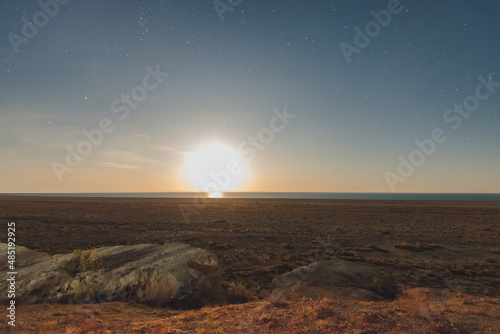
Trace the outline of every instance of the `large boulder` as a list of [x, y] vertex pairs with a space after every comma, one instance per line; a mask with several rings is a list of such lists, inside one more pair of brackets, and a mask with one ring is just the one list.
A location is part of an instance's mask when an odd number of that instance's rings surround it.
[[[222, 274], [216, 256], [211, 252], [179, 243], [168, 243], [163, 245], [141, 244], [140, 245], [103, 247], [95, 250], [95, 254], [105, 255], [102, 265], [95, 271], [87, 271], [70, 274], [61, 270], [61, 265], [73, 258], [74, 254], [55, 255], [51, 256], [45, 253], [36, 252], [20, 246], [16, 246], [16, 300], [20, 303], [87, 303], [116, 301], [133, 302], [159, 306], [170, 305], [181, 307], [198, 307], [222, 298]], [[7, 291], [7, 280], [1, 280], [0, 287], [1, 291]], [[0, 253], [7, 254], [7, 244], [0, 244]], [[8, 294], [0, 294], [0, 302], [5, 302]], [[2, 271], [7, 273], [7, 266], [2, 264]]]
[[271, 297], [276, 299], [283, 298], [291, 293], [313, 297], [350, 297], [361, 300], [380, 300], [386, 298], [394, 298], [397, 292], [397, 289], [393, 282], [382, 275], [372, 267], [352, 262], [339, 259], [313, 263], [307, 266], [300, 267], [277, 277], [273, 280], [271, 285], [272, 291]]

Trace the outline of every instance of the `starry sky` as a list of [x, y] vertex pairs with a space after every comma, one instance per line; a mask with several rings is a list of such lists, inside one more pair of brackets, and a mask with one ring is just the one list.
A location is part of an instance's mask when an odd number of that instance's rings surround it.
[[[93, 1], [43, 0], [46, 9], [36, 1], [2, 1], [0, 15], [0, 193], [73, 192], [169, 192], [193, 190], [184, 176], [186, 157], [198, 146], [215, 140], [236, 147], [267, 128], [278, 110], [296, 116], [247, 162], [245, 181], [236, 191], [308, 192], [441, 192], [500, 193], [500, 2], [488, 0], [468, 1], [252, 1], [248, 0], [194, 1]], [[67, 154], [86, 138], [82, 131], [97, 130], [106, 119], [113, 123], [105, 124], [102, 140], [70, 167], [66, 160]], [[133, 91], [141, 98], [131, 107], [119, 99]], [[414, 141], [427, 143], [427, 154]], [[163, 73], [155, 79], [151, 72]]]

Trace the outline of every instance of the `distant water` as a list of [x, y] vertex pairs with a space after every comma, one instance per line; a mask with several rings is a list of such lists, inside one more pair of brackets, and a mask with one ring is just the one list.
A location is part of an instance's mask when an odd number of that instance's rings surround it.
[[[500, 194], [482, 194], [448, 193], [444, 194], [434, 193], [328, 193], [284, 192], [228, 192], [223, 194], [223, 198], [247, 198], [280, 199], [347, 199], [370, 200], [436, 200], [459, 201], [500, 201]], [[86, 197], [111, 197], [142, 198], [191, 198], [203, 196], [201, 193], [181, 192], [161, 192], [139, 193], [134, 192], [132, 193], [28, 193], [4, 194], [6, 195], [29, 196]]]

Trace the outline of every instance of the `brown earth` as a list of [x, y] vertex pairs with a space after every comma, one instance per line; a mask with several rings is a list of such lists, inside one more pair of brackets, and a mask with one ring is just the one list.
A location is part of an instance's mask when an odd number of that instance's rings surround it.
[[[226, 306], [209, 311], [219, 313], [229, 312], [233, 314], [242, 308], [249, 308], [250, 312], [269, 307], [264, 298], [269, 295], [270, 283], [275, 276], [317, 259], [338, 258], [374, 265], [386, 276], [397, 282], [402, 290], [414, 288], [429, 288], [473, 301], [471, 306], [462, 307], [450, 313], [448, 320], [472, 309], [479, 308], [486, 316], [470, 328], [483, 329], [491, 325], [498, 325], [498, 318], [490, 318], [497, 312], [500, 299], [500, 202], [395, 201], [303, 200], [253, 199], [213, 199], [195, 202], [189, 199], [67, 198], [22, 197], [0, 197], [0, 220], [4, 222], [6, 232], [8, 220], [16, 223], [16, 241], [18, 245], [53, 254], [108, 245], [125, 245], [174, 241], [212, 250], [221, 260], [227, 289], [232, 283], [242, 282], [250, 292], [262, 300], [242, 305]], [[374, 312], [378, 314], [395, 310], [398, 300], [373, 306], [352, 302], [346, 303], [355, 310], [350, 315]], [[279, 312], [284, 312], [279, 318], [293, 317], [293, 312], [301, 312], [303, 305], [333, 307], [333, 301], [306, 299], [298, 306], [291, 302]], [[176, 319], [183, 319], [188, 313], [200, 318], [200, 327], [186, 327], [191, 333], [207, 326], [200, 309], [178, 315]], [[29, 314], [43, 310], [43, 306], [21, 306]], [[271, 332], [284, 328], [279, 320], [272, 320]], [[165, 313], [180, 311], [155, 310], [165, 320]], [[30, 321], [20, 314], [19, 319], [29, 326]], [[313, 330], [304, 332], [324, 332], [321, 325]], [[56, 316], [45, 319], [53, 322], [62, 320]], [[343, 315], [344, 323], [355, 320]], [[119, 305], [123, 313], [130, 306], [125, 305]], [[147, 324], [148, 315], [143, 315], [141, 319]], [[463, 327], [460, 332], [471, 332]], [[321, 317], [313, 320], [322, 323]], [[5, 233], [0, 232], [5, 243]]]

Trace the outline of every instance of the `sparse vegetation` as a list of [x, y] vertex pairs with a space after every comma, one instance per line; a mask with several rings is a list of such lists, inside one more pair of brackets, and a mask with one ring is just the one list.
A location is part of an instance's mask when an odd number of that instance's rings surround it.
[[[271, 333], [275, 332], [340, 333], [455, 333], [457, 329], [464, 333], [500, 333], [498, 321], [499, 307], [500, 248], [494, 243], [500, 236], [500, 228], [484, 231], [491, 220], [497, 218], [500, 207], [498, 203], [419, 205], [405, 203], [377, 206], [369, 203], [319, 202], [296, 202], [236, 201], [214, 202], [204, 208], [203, 215], [193, 215], [191, 224], [164, 218], [178, 216], [178, 203], [167, 200], [111, 201], [105, 205], [106, 210], [88, 210], [101, 202], [85, 199], [85, 205], [79, 200], [37, 202], [11, 199], [2, 206], [6, 217], [23, 212], [30, 220], [19, 220], [19, 229], [23, 231], [22, 246], [56, 254], [67, 253], [77, 248], [145, 243], [183, 242], [198, 247], [212, 250], [220, 260], [225, 282], [234, 282], [230, 292], [234, 295], [255, 295], [262, 299], [267, 297], [272, 278], [303, 264], [303, 260], [317, 256], [345, 259], [375, 266], [381, 273], [402, 286], [462, 291], [465, 295], [463, 303], [453, 295], [447, 298], [442, 314], [431, 310], [439, 305], [436, 299], [409, 300], [404, 294], [399, 300], [368, 303], [348, 300], [297, 299], [257, 300], [247, 303], [179, 312], [171, 309], [113, 303], [86, 305], [20, 305], [23, 322], [18, 328], [20, 333], [55, 332], [66, 325], [65, 318], [70, 314], [85, 314], [67, 328], [72, 332], [83, 332], [76, 328], [88, 326], [83, 319], [91, 319], [110, 332], [143, 333], [188, 333], [236, 333], [240, 332]], [[329, 236], [341, 245], [331, 253], [315, 254], [318, 243], [311, 243], [319, 236]], [[48, 229], [47, 218], [58, 210], [67, 217], [78, 214], [69, 224], [54, 219]], [[73, 257], [74, 263], [70, 265], [77, 274], [81, 262]], [[147, 291], [153, 296], [160, 288], [152, 284]], [[259, 321], [274, 318], [285, 319], [279, 323]], [[297, 219], [306, 211], [308, 220]], [[64, 240], [53, 231], [64, 232]], [[230, 283], [225, 283], [224, 290], [229, 291]], [[289, 243], [292, 252], [281, 244]], [[93, 293], [82, 286], [81, 292]], [[221, 216], [227, 217], [223, 223], [219, 221]], [[262, 318], [267, 312], [275, 315]], [[149, 225], [137, 224], [139, 220]]]
[[373, 280], [372, 284], [371, 282], [371, 289], [375, 292], [381, 295], [385, 292], [384, 291], [383, 281], [376, 277]]
[[31, 333], [46, 332], [48, 328], [56, 332], [64, 328], [71, 333], [191, 333], [283, 333], [291, 334], [314, 333], [408, 333], [445, 334], [477, 333], [492, 334], [500, 332], [500, 325], [497, 320], [500, 310], [498, 301], [466, 295], [459, 298], [454, 295], [446, 296], [433, 296], [422, 290], [409, 289], [396, 300], [369, 303], [349, 300], [322, 298], [301, 298], [291, 299], [280, 307], [270, 307], [268, 302], [262, 300], [244, 304], [230, 305], [219, 307], [207, 307], [197, 310], [177, 311], [166, 308], [153, 309], [148, 307], [115, 302], [111, 303], [87, 305], [48, 305], [43, 307], [26, 305], [21, 306], [20, 310], [25, 318], [34, 321], [20, 323], [16, 330], [21, 333]]
[[76, 303], [80, 303], [89, 302], [89, 300], [93, 300], [96, 294], [97, 294], [98, 288], [94, 286], [90, 286], [84, 282], [80, 282], [74, 289], [75, 293], [72, 301]]
[[338, 316], [338, 314], [334, 307], [330, 306], [327, 299], [323, 300], [314, 310], [315, 314], [318, 319], [325, 319]]
[[257, 299], [254, 292], [250, 290], [241, 282], [236, 283], [230, 282], [229, 285], [228, 289], [229, 301], [233, 303], [243, 303], [251, 301]]
[[84, 251], [80, 249], [74, 250], [73, 255], [70, 259], [61, 261], [58, 265], [57, 270], [61, 272], [65, 272], [70, 274], [74, 276], [78, 273], [89, 271], [98, 271], [102, 266], [106, 256], [105, 254], [102, 254], [95, 250]]
[[155, 281], [148, 282], [144, 290], [144, 294], [147, 300], [151, 306], [159, 307], [163, 307], [167, 305], [176, 294], [177, 292], [177, 285], [174, 286], [168, 282], [157, 280], [153, 280]]

